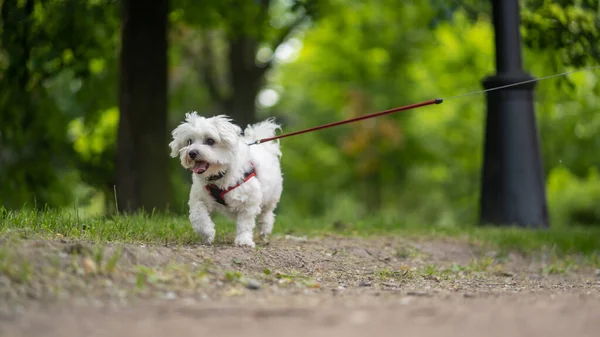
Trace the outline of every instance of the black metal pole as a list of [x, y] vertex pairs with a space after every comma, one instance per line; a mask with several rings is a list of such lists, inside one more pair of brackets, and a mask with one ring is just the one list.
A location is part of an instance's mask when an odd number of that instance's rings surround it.
[[[537, 228], [549, 226], [544, 176], [534, 111], [533, 94], [535, 82], [487, 93], [487, 113], [480, 206], [480, 224], [485, 225], [517, 226]], [[492, 0], [496, 53], [496, 75], [485, 78], [483, 84], [486, 89], [533, 79], [530, 75], [526, 74], [522, 68], [520, 25], [520, 13], [518, 0]]]

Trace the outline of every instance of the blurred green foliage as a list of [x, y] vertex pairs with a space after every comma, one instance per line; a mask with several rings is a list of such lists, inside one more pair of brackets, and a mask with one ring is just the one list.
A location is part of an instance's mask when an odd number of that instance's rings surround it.
[[[230, 2], [174, 0], [171, 7], [170, 86], [169, 129], [179, 123], [186, 111], [195, 110], [208, 115], [214, 113], [215, 98], [201, 68], [210, 66], [222, 91], [228, 93], [223, 62], [227, 52], [226, 33], [243, 31], [247, 38], [256, 30], [263, 33], [255, 59], [256, 68], [272, 61], [256, 105], [259, 117], [276, 116], [286, 132], [437, 97], [445, 98], [481, 89], [481, 80], [494, 72], [493, 30], [487, 2], [465, 0], [457, 1], [327, 0], [312, 8], [313, 2], [273, 0], [269, 10], [270, 20], [260, 21], [253, 5], [231, 10]], [[2, 0], [3, 11], [11, 5], [10, 19], [0, 25], [0, 202], [11, 209], [35, 202], [57, 206], [78, 206], [88, 213], [111, 212], [112, 204], [116, 128], [118, 123], [118, 5], [112, 1], [32, 1], [35, 10], [28, 14], [23, 1]], [[377, 217], [410, 224], [426, 223], [439, 226], [471, 225], [477, 221], [482, 144], [485, 115], [485, 95], [446, 101], [440, 105], [282, 140], [285, 187], [279, 213], [286, 219], [324, 218], [331, 222], [358, 222], [378, 212]], [[537, 84], [536, 105], [553, 226], [600, 224], [600, 213], [595, 205], [600, 199], [600, 179], [596, 172], [599, 163], [600, 138], [596, 137], [600, 125], [598, 72], [586, 72]], [[537, 77], [598, 62], [598, 1], [522, 1], [526, 69]], [[190, 176], [172, 161], [172, 182], [177, 192], [170, 209], [177, 213], [186, 213]], [[212, 45], [213, 63], [200, 64], [202, 48], [192, 48], [209, 33], [218, 37]], [[18, 59], [22, 35], [30, 34], [27, 45], [31, 48], [25, 74]], [[275, 41], [283, 28], [305, 13], [308, 18], [282, 41]], [[274, 102], [263, 101], [260, 96], [267, 91], [277, 96]]]
[[[0, 200], [6, 207], [17, 208], [26, 204], [35, 207], [67, 205], [78, 198], [81, 169], [79, 161], [73, 150], [72, 141], [67, 136], [67, 124], [74, 118], [87, 118], [100, 109], [115, 105], [116, 88], [114, 80], [99, 87], [95, 77], [101, 76], [103, 60], [114, 58], [115, 44], [118, 40], [116, 33], [119, 18], [116, 1], [87, 1], [71, 0], [53, 1], [31, 0], [24, 1], [4, 0], [0, 3], [0, 184]], [[113, 67], [111, 75], [116, 78]], [[95, 122], [91, 117], [90, 124]]]
[[559, 64], [566, 63], [576, 66], [584, 66], [590, 62], [600, 60], [600, 47], [597, 42], [600, 37], [600, 18], [598, 14], [599, 6], [598, 0], [526, 0], [524, 5], [526, 9], [522, 16], [522, 24], [525, 32], [524, 41], [526, 45], [536, 50], [546, 50], [551, 49], [558, 55]]

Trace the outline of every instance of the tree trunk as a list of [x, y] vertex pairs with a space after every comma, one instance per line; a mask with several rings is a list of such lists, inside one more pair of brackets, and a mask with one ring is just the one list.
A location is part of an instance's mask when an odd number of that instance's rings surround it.
[[147, 211], [166, 209], [171, 196], [168, 172], [168, 155], [165, 148], [168, 141], [167, 118], [167, 30], [168, 0], [139, 1], [125, 0], [122, 4], [122, 36], [120, 82], [120, 117], [118, 133], [116, 172], [116, 191], [119, 210], [127, 212], [143, 209]]
[[223, 105], [226, 113], [234, 119], [235, 123], [244, 129], [249, 124], [256, 122], [256, 98], [261, 87], [263, 79], [262, 69], [255, 64], [255, 56], [257, 51], [258, 43], [253, 38], [247, 37], [240, 37], [229, 42], [229, 61], [232, 91], [231, 96], [224, 100]]

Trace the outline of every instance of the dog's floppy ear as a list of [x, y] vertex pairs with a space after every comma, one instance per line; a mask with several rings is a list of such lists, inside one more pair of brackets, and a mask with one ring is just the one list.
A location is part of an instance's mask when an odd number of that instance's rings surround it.
[[198, 119], [204, 119], [198, 115], [196, 111], [192, 111], [185, 114], [185, 120], [180, 125], [175, 128], [172, 132], [173, 141], [169, 145], [171, 152], [171, 157], [177, 157], [182, 149], [186, 146], [186, 135], [191, 132], [192, 127]]
[[188, 123], [183, 123], [173, 130], [172, 133], [173, 140], [169, 143], [169, 146], [171, 150], [170, 156], [174, 158], [178, 156], [180, 152], [180, 151], [183, 147], [184, 142], [182, 140], [184, 132], [184, 129], [187, 124]]
[[181, 142], [176, 139], [173, 140], [173, 141], [169, 143], [169, 146], [171, 150], [170, 156], [174, 158], [178, 156], [182, 147], [181, 146]]
[[232, 123], [230, 117], [223, 115], [219, 115], [211, 118], [213, 121], [213, 125], [216, 127], [220, 137], [223, 142], [230, 146], [232, 146], [236, 144], [239, 136], [242, 131], [240, 127]]

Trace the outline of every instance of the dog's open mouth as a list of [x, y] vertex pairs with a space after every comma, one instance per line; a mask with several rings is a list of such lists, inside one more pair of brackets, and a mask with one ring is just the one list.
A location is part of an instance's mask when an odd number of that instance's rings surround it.
[[208, 162], [204, 161], [196, 161], [194, 166], [192, 169], [193, 172], [197, 174], [201, 174], [205, 172], [210, 166], [210, 165]]

